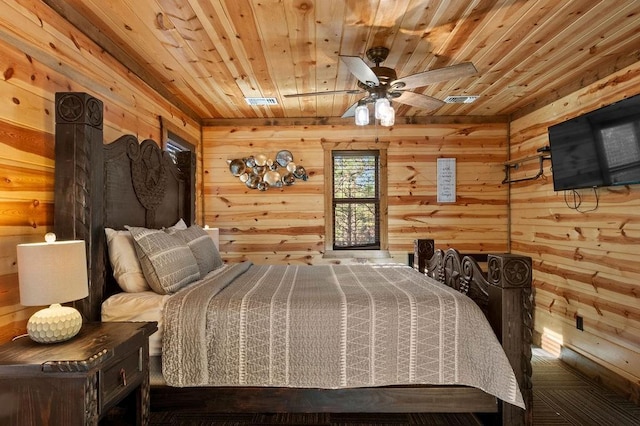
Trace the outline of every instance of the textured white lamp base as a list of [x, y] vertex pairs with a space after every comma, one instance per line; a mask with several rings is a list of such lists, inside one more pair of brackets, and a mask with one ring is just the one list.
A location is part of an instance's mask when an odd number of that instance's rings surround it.
[[27, 331], [31, 339], [40, 343], [52, 343], [61, 342], [69, 339], [76, 335], [80, 330], [82, 325], [82, 318], [79, 312], [74, 308], [57, 304], [53, 304], [48, 308], [42, 309], [31, 316], [27, 325]]

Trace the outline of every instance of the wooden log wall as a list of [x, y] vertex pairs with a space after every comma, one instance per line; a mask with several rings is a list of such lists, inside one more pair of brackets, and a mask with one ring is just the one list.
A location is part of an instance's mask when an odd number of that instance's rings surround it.
[[24, 332], [26, 321], [34, 309], [20, 306], [16, 259], [16, 244], [42, 240], [45, 233], [53, 229], [54, 145], [54, 95], [60, 91], [76, 91], [89, 93], [103, 101], [105, 106], [105, 143], [124, 133], [134, 134], [140, 139], [150, 138], [160, 141], [160, 116], [182, 130], [193, 140], [200, 141], [200, 124], [179, 111], [84, 36], [40, 1], [21, 0], [0, 3], [0, 95], [0, 343]]
[[[229, 261], [251, 260], [257, 263], [323, 263], [324, 246], [325, 192], [332, 190], [324, 186], [323, 142], [369, 142], [377, 140], [388, 142], [388, 231], [389, 249], [395, 261], [407, 262], [408, 254], [413, 252], [413, 240], [420, 238], [434, 238], [441, 248], [452, 246], [465, 251], [504, 252], [507, 248], [507, 187], [501, 183], [504, 177], [502, 165], [507, 156], [507, 122], [439, 120], [429, 124], [399, 124], [389, 128], [371, 126], [359, 127], [349, 123], [320, 125], [281, 124], [276, 126], [235, 123], [226, 125], [220, 120], [213, 125], [203, 124], [203, 195], [205, 223], [220, 228], [220, 245], [223, 256]], [[261, 192], [247, 187], [229, 172], [227, 160], [263, 153], [272, 157], [283, 148], [293, 153], [295, 163], [304, 166], [310, 177], [308, 181], [297, 181], [293, 186]], [[436, 191], [436, 162], [438, 158], [455, 158], [457, 162], [457, 199], [455, 203], [438, 203]]]
[[[578, 190], [582, 199], [581, 212], [566, 205], [564, 192], [553, 192], [551, 163], [546, 161], [543, 178], [511, 185], [511, 249], [515, 253], [533, 257], [535, 294], [535, 329], [545, 344], [558, 347], [562, 345], [626, 378], [615, 386], [635, 401], [639, 401], [640, 372], [640, 184], [596, 189], [598, 201], [592, 189]], [[549, 144], [547, 127], [640, 92], [640, 63], [636, 63], [576, 92], [511, 122], [511, 159], [516, 159], [535, 154], [538, 148]], [[513, 177], [535, 174], [538, 163], [533, 162], [522, 168]], [[576, 316], [584, 318], [584, 332], [576, 328]]]

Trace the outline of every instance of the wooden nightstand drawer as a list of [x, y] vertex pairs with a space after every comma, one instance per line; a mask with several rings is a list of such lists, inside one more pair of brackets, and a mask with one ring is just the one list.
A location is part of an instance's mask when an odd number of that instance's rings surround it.
[[132, 389], [138, 386], [143, 378], [143, 348], [137, 348], [139, 349], [127, 355], [121, 360], [113, 365], [101, 371], [100, 370], [99, 385], [100, 390], [99, 399], [101, 407], [101, 411], [109, 407], [111, 402], [118, 401], [122, 393], [127, 394]]
[[19, 339], [0, 345], [0, 398], [10, 402], [1, 406], [0, 424], [5, 425], [53, 425], [78, 426], [97, 425], [109, 409], [124, 399], [130, 417], [139, 426], [149, 422], [148, 336], [157, 330], [156, 322], [115, 323], [85, 323], [77, 336], [65, 342], [52, 345], [44, 345], [27, 338]]

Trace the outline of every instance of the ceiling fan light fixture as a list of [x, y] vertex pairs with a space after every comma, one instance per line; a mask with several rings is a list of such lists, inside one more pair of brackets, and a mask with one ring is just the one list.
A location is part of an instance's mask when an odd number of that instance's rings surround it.
[[381, 125], [386, 127], [393, 126], [395, 122], [395, 111], [393, 107], [389, 105], [389, 107], [385, 109], [380, 119], [380, 123]]
[[[343, 90], [321, 91], [288, 95], [283, 96], [287, 97], [333, 95], [340, 93], [355, 94], [367, 92], [360, 100], [350, 105], [340, 118], [346, 118], [355, 117], [356, 125], [365, 125], [371, 121], [372, 117], [365, 117], [364, 109], [360, 108], [361, 112], [356, 117], [356, 107], [374, 102], [374, 123], [385, 121], [385, 125], [393, 125], [395, 118], [395, 112], [391, 106], [391, 101], [414, 108], [433, 111], [448, 103], [468, 103], [474, 101], [478, 96], [450, 96], [445, 101], [416, 91], [408, 90], [446, 81], [474, 76], [479, 72], [471, 61], [415, 73], [398, 78], [395, 69], [380, 64], [386, 60], [390, 50], [383, 46], [375, 46], [367, 50], [367, 58], [376, 65], [370, 67], [360, 56], [339, 55], [341, 62], [357, 80], [358, 90]], [[392, 109], [389, 113], [384, 114], [386, 109]]]
[[361, 126], [368, 125], [369, 123], [369, 110], [366, 104], [361, 104], [356, 107], [355, 112], [355, 124]]
[[389, 100], [386, 98], [378, 98], [375, 102], [375, 118], [378, 119], [382, 119], [382, 118], [386, 112], [391, 106]]

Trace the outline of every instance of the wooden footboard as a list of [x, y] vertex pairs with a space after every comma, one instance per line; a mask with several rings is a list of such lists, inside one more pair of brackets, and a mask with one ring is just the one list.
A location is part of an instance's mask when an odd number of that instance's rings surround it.
[[[475, 258], [469, 255], [462, 255], [455, 249], [442, 250], [433, 248], [432, 256], [428, 249], [423, 249], [424, 255], [430, 256], [424, 263], [424, 273], [472, 298], [483, 311], [503, 347], [517, 378], [527, 409], [526, 413], [510, 404], [502, 403], [503, 424], [532, 424], [532, 405], [533, 401], [532, 384], [531, 349], [533, 326], [532, 264], [530, 257], [508, 254], [487, 254], [487, 272], [484, 273]], [[420, 240], [425, 247], [435, 247], [433, 240]]]

